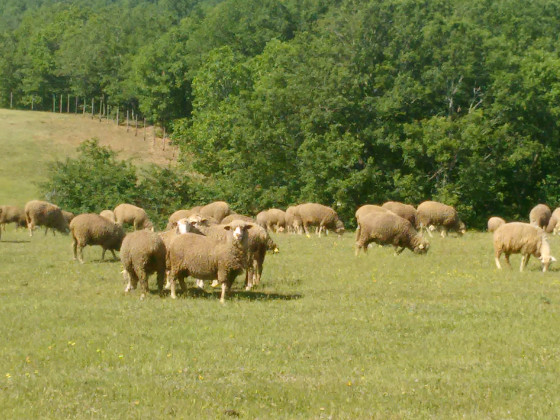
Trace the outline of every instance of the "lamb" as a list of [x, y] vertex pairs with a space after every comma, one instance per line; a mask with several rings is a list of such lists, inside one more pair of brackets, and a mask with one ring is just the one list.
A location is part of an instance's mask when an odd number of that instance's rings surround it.
[[78, 259], [80, 263], [84, 263], [83, 258], [83, 248], [88, 245], [99, 245], [103, 248], [102, 255], [102, 261], [107, 250], [110, 250], [116, 260], [117, 258], [114, 251], [120, 249], [123, 240], [125, 236], [125, 232], [120, 224], [111, 222], [99, 215], [94, 213], [87, 213], [76, 216], [70, 224], [70, 228], [73, 240], [73, 252], [74, 260]]
[[148, 216], [145, 210], [139, 207], [129, 204], [119, 204], [114, 210], [116, 222], [122, 225], [127, 224], [132, 224], [135, 230], [143, 229], [147, 229], [154, 230], [153, 225]]
[[115, 215], [113, 211], [108, 209], [104, 209], [106, 210], [103, 210], [99, 213], [101, 217], [103, 217], [109, 221], [116, 223], [116, 219]]
[[319, 237], [324, 230], [331, 229], [341, 236], [344, 232], [344, 224], [340, 221], [336, 212], [332, 208], [316, 203], [306, 203], [298, 206], [298, 213], [301, 218], [304, 230], [307, 235], [309, 235], [308, 226], [314, 226], [318, 227], [317, 233]]
[[360, 218], [361, 227], [359, 236], [356, 241], [356, 256], [361, 248], [367, 253], [367, 246], [372, 242], [382, 245], [393, 245], [396, 254], [400, 254], [405, 248], [407, 248], [418, 254], [426, 254], [429, 248], [429, 243], [420, 235], [409, 221], [391, 212], [372, 212]]
[[511, 267], [509, 257], [512, 254], [522, 254], [522, 258], [520, 266], [520, 273], [526, 267], [531, 255], [533, 255], [541, 260], [543, 273], [547, 271], [550, 263], [557, 260], [550, 255], [550, 247], [545, 232], [540, 228], [534, 225], [520, 222], [512, 222], [500, 226], [494, 233], [493, 237], [495, 256], [495, 262], [498, 269], [502, 269], [499, 260], [502, 253], [504, 253], [507, 265]]
[[429, 229], [431, 225], [441, 230], [441, 236], [445, 237], [449, 231], [455, 231], [460, 236], [466, 232], [465, 224], [461, 221], [456, 210], [452, 207], [439, 202], [431, 201], [425, 201], [419, 205], [417, 209], [416, 228], [421, 231], [426, 229], [431, 237], [432, 235]]
[[222, 201], [216, 201], [202, 207], [196, 211], [201, 215], [207, 217], [213, 217], [219, 223], [227, 216], [231, 213], [230, 207], [226, 202]]
[[58, 206], [44, 201], [33, 200], [25, 204], [24, 210], [26, 221], [30, 236], [33, 236], [33, 230], [35, 226], [43, 226], [57, 230], [63, 233], [67, 233], [69, 228], [61, 210]]
[[225, 242], [213, 238], [192, 233], [187, 233], [180, 235], [173, 240], [168, 251], [168, 256], [170, 264], [171, 292], [171, 297], [176, 299], [175, 282], [179, 281], [182, 289], [187, 290], [183, 278], [190, 276], [204, 280], [218, 280], [222, 287], [220, 302], [224, 304], [226, 295], [230, 290], [231, 286], [236, 277], [244, 270], [246, 264], [248, 244], [248, 236], [247, 231], [254, 226], [242, 221], [235, 221], [219, 227], [227, 233], [227, 238]]
[[2, 229], [5, 231], [6, 229], [5, 225], [8, 223], [15, 223], [16, 228], [21, 227], [27, 227], [24, 209], [16, 206], [4, 205], [0, 207], [0, 238]]
[[547, 233], [552, 233], [556, 235], [560, 229], [560, 208], [556, 208], [552, 213], [552, 214], [547, 227], [546, 230]]
[[299, 214], [299, 205], [291, 206], [287, 208], [285, 217], [286, 229], [290, 232], [294, 232], [299, 234], [303, 234], [303, 225], [301, 217]]
[[503, 218], [497, 217], [490, 217], [488, 221], [487, 226], [488, 232], [493, 232], [502, 225], [506, 223], [506, 222]]
[[249, 223], [253, 223], [255, 220], [252, 218], [248, 216], [235, 213], [232, 213], [222, 219], [221, 224], [227, 224], [235, 220], [241, 220]]
[[414, 226], [416, 226], [416, 220], [417, 210], [411, 205], [405, 204], [400, 202], [392, 201], [388, 201], [382, 205], [382, 207], [391, 211], [399, 216], [404, 218], [410, 222]]
[[283, 210], [272, 208], [261, 212], [257, 214], [256, 219], [258, 225], [268, 230], [271, 230], [277, 233], [285, 231], [286, 225], [286, 214]]
[[543, 229], [547, 228], [549, 221], [551, 217], [551, 210], [547, 205], [543, 204], [538, 204], [531, 210], [529, 214], [530, 224], [537, 226]]
[[157, 273], [157, 283], [160, 296], [163, 291], [163, 286], [166, 270], [166, 248], [164, 243], [160, 236], [156, 233], [145, 230], [139, 230], [126, 235], [122, 243], [120, 251], [120, 257], [123, 267], [123, 276], [128, 283], [125, 289], [125, 294], [136, 287], [139, 281], [143, 292], [142, 293], [140, 299], [142, 299], [149, 293], [148, 278], [153, 272]]

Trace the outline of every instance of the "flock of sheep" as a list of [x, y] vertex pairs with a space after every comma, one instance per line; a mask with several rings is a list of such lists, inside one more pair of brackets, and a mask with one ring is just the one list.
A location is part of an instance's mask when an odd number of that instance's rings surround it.
[[[103, 210], [100, 214], [90, 213], [75, 216], [53, 204], [43, 201], [34, 200], [27, 203], [24, 209], [13, 206], [0, 206], [0, 238], [6, 223], [14, 223], [19, 227], [27, 227], [31, 236], [35, 227], [45, 226], [45, 236], [49, 230], [71, 233], [74, 259], [83, 263], [83, 248], [89, 245], [102, 246], [102, 260], [109, 249], [116, 260], [115, 250], [120, 252], [124, 278], [127, 282], [126, 292], [136, 288], [139, 282], [142, 289], [141, 299], [148, 293], [148, 276], [156, 272], [159, 292], [170, 288], [172, 298], [176, 298], [176, 282], [186, 291], [185, 278], [190, 276], [197, 280], [197, 287], [204, 287], [204, 280], [213, 280], [213, 286], [222, 285], [220, 302], [224, 301], [236, 277], [245, 271], [245, 287], [249, 289], [259, 283], [267, 250], [278, 253], [278, 248], [270, 236], [268, 231], [294, 233], [310, 235], [310, 228], [315, 227], [317, 235], [331, 231], [340, 235], [344, 233], [344, 225], [332, 208], [314, 202], [290, 207], [285, 211], [272, 209], [260, 212], [255, 218], [234, 213], [226, 202], [219, 201], [187, 210], [178, 210], [170, 216], [165, 232], [156, 232], [147, 214], [142, 208], [129, 204], [120, 204], [113, 210]], [[406, 248], [418, 254], [427, 254], [430, 245], [424, 234], [439, 230], [443, 238], [450, 232], [465, 233], [465, 226], [453, 207], [434, 201], [424, 201], [417, 208], [392, 200], [380, 206], [368, 204], [356, 210], [356, 255], [361, 250], [367, 252], [368, 244], [392, 245], [398, 255]], [[553, 259], [545, 232], [557, 232], [560, 228], [560, 207], [552, 213], [546, 205], [539, 204], [530, 212], [530, 223], [507, 223], [501, 218], [493, 217], [488, 220], [488, 231], [493, 232], [496, 266], [501, 269], [499, 258], [504, 253], [508, 266], [510, 254], [522, 253], [521, 270], [526, 266], [531, 254], [540, 259], [546, 272]], [[132, 225], [135, 231], [126, 234], [123, 225]]]

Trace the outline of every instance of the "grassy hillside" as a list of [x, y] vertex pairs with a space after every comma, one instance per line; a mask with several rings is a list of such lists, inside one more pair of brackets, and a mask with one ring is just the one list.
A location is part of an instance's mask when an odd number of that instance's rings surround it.
[[139, 130], [137, 138], [132, 127], [127, 134], [126, 127], [117, 127], [114, 121], [107, 122], [81, 115], [40, 112], [19, 111], [0, 109], [0, 155], [2, 159], [0, 166], [0, 204], [22, 205], [29, 200], [38, 198], [37, 182], [41, 182], [45, 175], [46, 163], [55, 159], [61, 159], [74, 154], [77, 146], [86, 139], [97, 137], [102, 145], [109, 145], [119, 153], [120, 158], [130, 158], [138, 164], [147, 163], [167, 164], [174, 159], [174, 151], [169, 147], [162, 151], [162, 139], [157, 139], [155, 148], [153, 145], [153, 132], [151, 127], [147, 130], [148, 136], [147, 140], [143, 141], [143, 131]]

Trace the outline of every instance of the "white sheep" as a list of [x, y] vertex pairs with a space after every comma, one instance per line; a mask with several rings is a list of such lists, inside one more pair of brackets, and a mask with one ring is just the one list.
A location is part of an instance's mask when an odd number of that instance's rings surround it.
[[551, 210], [547, 205], [543, 204], [539, 204], [532, 208], [529, 215], [530, 224], [540, 227], [542, 229], [546, 229], [549, 223], [551, 216]]
[[499, 217], [490, 217], [487, 223], [487, 228], [488, 232], [493, 232], [502, 225], [506, 223], [506, 222], [503, 218]]
[[531, 255], [540, 259], [543, 267], [543, 272], [546, 272], [551, 262], [557, 260], [551, 256], [550, 247], [545, 232], [540, 228], [530, 224], [518, 222], [513, 222], [502, 225], [494, 232], [493, 239], [495, 255], [495, 262], [498, 269], [502, 269], [499, 260], [502, 253], [504, 254], [507, 265], [511, 267], [509, 260], [510, 254], [521, 254], [522, 258], [520, 266], [520, 273], [525, 268]]

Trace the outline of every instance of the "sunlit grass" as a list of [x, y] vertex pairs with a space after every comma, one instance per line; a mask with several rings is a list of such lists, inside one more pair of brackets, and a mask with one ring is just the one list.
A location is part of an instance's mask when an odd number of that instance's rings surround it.
[[[126, 296], [118, 262], [99, 262], [101, 249], [86, 247], [84, 266], [72, 261], [69, 237], [27, 236], [10, 228], [0, 241], [2, 286], [0, 290], [2, 337], [0, 367], [0, 406], [5, 418], [67, 417], [153, 417], [218, 418], [238, 415], [245, 418], [413, 418], [434, 416], [440, 418], [548, 418], [558, 416], [559, 338], [555, 331], [559, 321], [560, 287], [558, 271], [542, 274], [536, 260], [529, 262], [529, 272], [498, 271], [493, 264], [490, 234], [471, 233], [462, 238], [434, 239], [428, 256], [417, 256], [407, 251], [396, 258], [391, 248], [371, 248], [367, 255], [354, 256], [351, 234], [342, 239], [277, 235], [281, 254], [267, 257], [262, 286], [251, 292], [243, 292], [239, 278], [234, 296], [223, 306], [218, 303], [218, 291], [197, 292], [191, 281], [189, 293], [175, 301], [152, 294], [146, 301], [140, 301], [138, 292]], [[551, 238], [553, 250], [560, 249], [560, 240]]]

